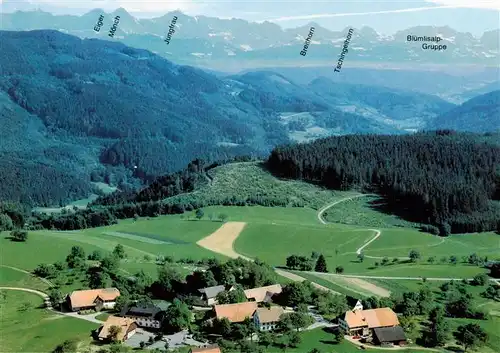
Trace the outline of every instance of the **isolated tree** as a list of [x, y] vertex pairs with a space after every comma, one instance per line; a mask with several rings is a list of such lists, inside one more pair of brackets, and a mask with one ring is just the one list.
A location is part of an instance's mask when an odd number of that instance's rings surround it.
[[263, 345], [266, 349], [267, 350], [269, 346], [273, 343], [274, 340], [272, 335], [270, 332], [264, 331], [260, 333], [259, 334], [259, 344]]
[[343, 332], [342, 332], [339, 330], [335, 332], [333, 338], [333, 343], [336, 344], [341, 344], [344, 339], [344, 337]]
[[478, 324], [472, 323], [467, 324], [458, 327], [455, 333], [455, 337], [459, 343], [464, 346], [464, 353], [470, 348], [476, 348], [481, 346], [485, 344], [488, 338], [487, 334]]
[[227, 214], [221, 213], [218, 216], [219, 220], [224, 223], [226, 222], [228, 218]]
[[0, 232], [3, 231], [11, 231], [14, 227], [13, 221], [12, 220], [7, 214], [1, 213], [0, 214]]
[[448, 324], [445, 318], [445, 312], [442, 306], [437, 306], [431, 310], [429, 314], [428, 319], [430, 323], [426, 330], [424, 331], [423, 336], [423, 340], [427, 346], [433, 347], [440, 346], [444, 346], [448, 340], [450, 331]]
[[298, 332], [291, 332], [287, 335], [289, 335], [289, 338], [290, 346], [296, 348], [299, 346], [302, 341], [301, 337]]
[[13, 241], [22, 242], [26, 242], [28, 238], [28, 232], [23, 230], [15, 230], [10, 233], [11, 238]]
[[200, 208], [196, 210], [195, 215], [198, 220], [202, 219], [204, 215], [204, 213], [203, 209]]
[[122, 329], [121, 327], [116, 325], [112, 325], [109, 329], [107, 338], [112, 342], [117, 342], [118, 340], [118, 335], [121, 333]]
[[412, 262], [415, 262], [420, 259], [421, 255], [420, 254], [417, 250], [411, 250], [409, 254], [409, 257]]
[[323, 254], [320, 254], [316, 262], [315, 271], [318, 272], [328, 272], [326, 261], [326, 260]]
[[165, 328], [170, 332], [177, 332], [190, 327], [191, 323], [192, 314], [187, 305], [183, 302], [177, 299], [174, 299], [171, 305], [167, 309], [165, 313], [164, 324]]
[[457, 257], [453, 255], [452, 254], [449, 258], [449, 262], [454, 265], [456, 265], [458, 261]]
[[473, 281], [474, 285], [481, 286], [485, 286], [488, 281], [488, 276], [485, 274], [476, 274], [478, 275], [474, 276]]
[[59, 289], [55, 288], [54, 288], [50, 291], [49, 296], [49, 297], [52, 307], [54, 308], [58, 308], [60, 311], [62, 308], [62, 304], [64, 300], [64, 297], [62, 293]]
[[53, 353], [72, 353], [76, 352], [78, 344], [79, 343], [75, 340], [67, 340], [57, 346], [52, 352]]
[[433, 256], [429, 257], [427, 261], [431, 264], [433, 264], [435, 262], [435, 258], [436, 257]]
[[388, 264], [389, 264], [389, 259], [388, 257], [384, 257], [381, 262], [382, 265], [384, 266]]
[[482, 294], [485, 297], [489, 299], [496, 300], [500, 300], [500, 285], [494, 284], [490, 284]]
[[358, 259], [361, 264], [363, 262], [365, 257], [364, 254], [365, 253], [360, 252], [357, 256]]
[[45, 264], [40, 264], [33, 270], [33, 274], [34, 274], [39, 277], [46, 278], [54, 278], [56, 275], [56, 270], [54, 266]]
[[122, 244], [117, 244], [112, 253], [113, 255], [119, 259], [123, 259], [127, 257], [125, 250]]
[[344, 272], [344, 268], [342, 266], [338, 266], [335, 268], [335, 272], [338, 274], [340, 274]]

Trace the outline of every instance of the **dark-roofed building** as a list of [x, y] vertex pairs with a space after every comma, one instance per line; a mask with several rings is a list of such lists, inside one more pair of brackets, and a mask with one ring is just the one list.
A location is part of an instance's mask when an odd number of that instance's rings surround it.
[[373, 331], [373, 337], [374, 343], [379, 344], [387, 344], [406, 345], [407, 341], [404, 331], [401, 326], [396, 326], [392, 327], [374, 328]]
[[121, 317], [129, 318], [134, 320], [138, 326], [148, 328], [154, 328], [159, 329], [161, 326], [164, 317], [165, 311], [156, 305], [152, 303], [134, 303], [125, 305], [120, 314]]
[[[216, 296], [220, 293], [226, 290], [226, 287], [223, 285], [217, 285], [219, 286], [215, 286], [199, 289], [199, 291], [202, 295], [202, 300], [204, 300], [207, 305], [213, 305], [217, 304]], [[230, 291], [234, 289], [232, 286], [231, 288], [227, 289]]]

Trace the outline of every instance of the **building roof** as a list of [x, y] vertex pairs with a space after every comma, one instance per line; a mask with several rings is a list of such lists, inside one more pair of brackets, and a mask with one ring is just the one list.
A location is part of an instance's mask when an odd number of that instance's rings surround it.
[[219, 286], [214, 286], [201, 289], [198, 291], [206, 295], [207, 299], [215, 298], [217, 295], [225, 290], [225, 286], [223, 285], [217, 285]]
[[282, 292], [282, 288], [280, 284], [276, 284], [272, 285], [245, 290], [245, 296], [246, 296], [248, 300], [252, 299], [256, 302], [261, 302], [265, 301], [267, 297], [271, 297], [272, 295], [281, 293]]
[[269, 308], [258, 308], [255, 313], [254, 315], [258, 315], [260, 323], [264, 323], [277, 322], [284, 313], [284, 311], [282, 307], [277, 306], [273, 306]]
[[348, 311], [345, 313], [344, 320], [347, 324], [349, 328], [362, 327], [367, 327], [368, 325], [363, 315], [361, 310], [356, 310], [354, 311]]
[[117, 326], [121, 328], [121, 329], [117, 336], [117, 341], [123, 341], [128, 329], [129, 329], [130, 325], [134, 324], [135, 322], [133, 319], [114, 316], [109, 316], [106, 321], [103, 325], [99, 334], [99, 338], [107, 339], [109, 335], [109, 331], [112, 326]]
[[135, 304], [128, 304], [124, 306], [120, 313], [120, 316], [138, 316], [159, 319], [161, 314], [163, 313], [163, 310], [156, 305], [152, 303], [139, 303]]
[[346, 312], [344, 320], [348, 323], [349, 328], [360, 327], [368, 327], [370, 328], [396, 326], [400, 324], [397, 316], [392, 309], [388, 308], [379, 308], [377, 309], [360, 310], [350, 311]]
[[392, 342], [405, 341], [406, 337], [404, 331], [401, 326], [395, 326], [393, 327], [375, 328], [374, 331], [377, 340], [382, 343], [383, 342]]
[[257, 308], [257, 302], [245, 302], [243, 303], [229, 304], [219, 305], [215, 305], [214, 308], [216, 315], [217, 319], [226, 318], [231, 322], [240, 322], [244, 321], [248, 317], [252, 317]]
[[105, 301], [111, 301], [116, 299], [121, 294], [117, 288], [104, 288], [102, 289], [82, 290], [78, 291], [74, 291], [69, 294], [70, 301], [73, 308], [86, 307], [93, 306], [95, 301], [98, 297]]
[[192, 348], [190, 352], [193, 353], [221, 353], [221, 351], [218, 345], [216, 344], [201, 348]]

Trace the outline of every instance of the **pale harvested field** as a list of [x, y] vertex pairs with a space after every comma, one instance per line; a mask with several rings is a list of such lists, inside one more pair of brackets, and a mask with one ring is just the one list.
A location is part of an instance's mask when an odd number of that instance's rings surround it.
[[363, 279], [350, 277], [341, 275], [329, 274], [322, 274], [315, 272], [310, 272], [314, 275], [324, 279], [344, 288], [349, 289], [360, 294], [365, 295], [374, 295], [382, 297], [390, 297], [391, 292], [384, 288], [378, 286]]
[[359, 278], [344, 277], [343, 280], [352, 285], [361, 288], [370, 292], [378, 296], [385, 297], [389, 297], [391, 293], [391, 292], [384, 288], [378, 286], [374, 284]]
[[198, 241], [197, 244], [202, 247], [211, 251], [233, 258], [237, 258], [240, 257], [252, 261], [252, 259], [241, 255], [234, 251], [233, 244], [236, 239], [243, 230], [246, 225], [246, 222], [227, 222], [218, 229], [213, 233], [206, 237]]

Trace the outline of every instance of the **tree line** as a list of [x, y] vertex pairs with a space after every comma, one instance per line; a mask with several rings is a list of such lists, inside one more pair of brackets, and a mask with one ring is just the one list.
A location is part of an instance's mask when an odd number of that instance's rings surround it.
[[500, 205], [492, 201], [500, 199], [500, 147], [493, 144], [477, 142], [478, 136], [447, 131], [438, 131], [399, 136], [371, 135], [352, 135], [320, 139], [310, 143], [281, 146], [274, 149], [267, 160], [267, 167], [275, 174], [281, 177], [304, 180], [316, 183], [332, 189], [344, 190], [355, 189], [378, 193], [384, 197], [385, 204], [379, 207], [380, 211], [393, 213], [411, 221], [432, 225], [439, 229], [440, 234], [475, 232], [495, 230], [500, 226]]

